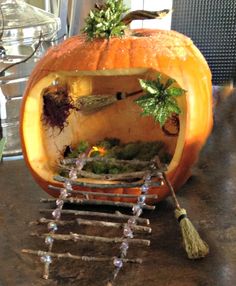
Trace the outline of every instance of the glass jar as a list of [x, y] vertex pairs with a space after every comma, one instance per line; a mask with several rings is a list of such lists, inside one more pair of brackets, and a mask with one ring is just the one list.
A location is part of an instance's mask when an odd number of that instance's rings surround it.
[[[22, 97], [27, 79], [35, 64], [42, 56], [47, 49], [53, 44], [52, 40], [60, 28], [60, 19], [52, 14], [28, 4], [21, 0], [0, 0], [0, 136], [7, 139], [6, 146], [4, 152], [4, 156], [19, 155], [21, 151], [18, 129], [19, 125], [19, 111]], [[41, 43], [36, 52], [31, 58], [31, 57], [40, 39]], [[16, 63], [20, 63], [6, 70], [4, 69]]]

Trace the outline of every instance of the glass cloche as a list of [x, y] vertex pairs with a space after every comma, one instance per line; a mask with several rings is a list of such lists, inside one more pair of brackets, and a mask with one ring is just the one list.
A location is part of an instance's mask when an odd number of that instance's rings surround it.
[[[56, 38], [57, 33], [60, 28], [60, 19], [54, 15], [36, 7], [32, 6], [21, 0], [0, 0], [0, 138], [5, 137], [7, 141], [3, 156], [13, 156], [21, 154], [21, 149], [18, 128], [19, 130], [19, 112], [22, 97], [28, 77], [36, 63], [50, 46], [54, 44], [53, 39]], [[38, 47], [36, 52], [35, 47]], [[41, 44], [38, 45], [40, 40]]]

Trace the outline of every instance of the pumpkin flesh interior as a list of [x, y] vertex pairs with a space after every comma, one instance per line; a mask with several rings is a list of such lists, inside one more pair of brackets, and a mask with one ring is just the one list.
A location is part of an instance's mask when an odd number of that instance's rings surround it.
[[[31, 90], [25, 103], [23, 125], [23, 134], [27, 157], [30, 166], [36, 174], [48, 182], [53, 182], [53, 177], [57, 172], [59, 159], [62, 158], [63, 151], [67, 145], [76, 147], [80, 141], [87, 141], [92, 145], [101, 140], [108, 137], [118, 138], [125, 143], [136, 141], [163, 141], [167, 148], [167, 150], [173, 157], [168, 169], [169, 172], [177, 165], [180, 158], [184, 143], [185, 123], [185, 110], [186, 100], [184, 96], [178, 98], [179, 105], [182, 110], [180, 117], [180, 129], [179, 136], [175, 137], [167, 137], [162, 131], [158, 123], [154, 122], [153, 118], [140, 116], [141, 112], [140, 108], [133, 100], [141, 95], [132, 96], [124, 100], [118, 101], [95, 112], [88, 114], [72, 110], [63, 129], [53, 128], [45, 124], [42, 120], [43, 107], [42, 90], [51, 85], [54, 80], [58, 78], [69, 86], [69, 94], [74, 101], [80, 96], [106, 94], [115, 94], [120, 91], [129, 93], [140, 90], [138, 78], [149, 79], [155, 79], [157, 75], [157, 71], [142, 68], [136, 69], [110, 70], [104, 70], [89, 72], [62, 72], [52, 73], [48, 75], [35, 84]], [[79, 179], [82, 181], [91, 181], [91, 179]], [[163, 75], [163, 81], [165, 82], [167, 76]], [[104, 181], [104, 183], [112, 184], [112, 182]]]

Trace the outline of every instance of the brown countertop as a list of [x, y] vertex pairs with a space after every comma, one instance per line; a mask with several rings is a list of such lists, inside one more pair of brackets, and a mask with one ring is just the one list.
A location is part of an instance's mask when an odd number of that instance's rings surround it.
[[[204, 259], [196, 261], [188, 260], [181, 246], [181, 237], [178, 226], [173, 215], [173, 209], [171, 200], [167, 200], [158, 204], [156, 210], [152, 212], [147, 212], [143, 215], [150, 218], [153, 231], [150, 236], [151, 244], [150, 248], [130, 249], [129, 255], [141, 257], [145, 260], [142, 265], [125, 265], [117, 277], [116, 285], [128, 286], [214, 286], [230, 286], [236, 285], [236, 134], [236, 99], [236, 93], [226, 100], [217, 104], [215, 114], [215, 123], [213, 131], [201, 154], [199, 162], [193, 171], [193, 175], [178, 194], [182, 206], [186, 208], [193, 223], [198, 228], [201, 235], [208, 243], [210, 247], [210, 254]], [[0, 192], [1, 196], [0, 205], [0, 286], [44, 286], [65, 285], [69, 286], [80, 285], [104, 285], [112, 270], [113, 266], [106, 263], [92, 263], [78, 262], [71, 260], [55, 261], [52, 266], [50, 279], [46, 281], [41, 278], [42, 266], [38, 258], [21, 254], [21, 248], [43, 249], [44, 241], [28, 236], [33, 228], [29, 226], [29, 222], [40, 217], [39, 210], [43, 206], [38, 202], [41, 197], [49, 197], [35, 184], [22, 159], [15, 161], [4, 161], [0, 166]], [[114, 255], [116, 250], [107, 246], [99, 246], [95, 244], [75, 243], [70, 242], [67, 250], [79, 250], [83, 255], [95, 251], [99, 254], [105, 252]], [[64, 244], [58, 243], [55, 247], [59, 250], [64, 248]]]

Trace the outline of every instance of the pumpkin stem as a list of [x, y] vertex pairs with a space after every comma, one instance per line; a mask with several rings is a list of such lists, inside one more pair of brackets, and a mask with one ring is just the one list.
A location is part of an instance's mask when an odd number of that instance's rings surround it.
[[134, 20], [140, 20], [157, 19], [161, 19], [168, 15], [173, 10], [165, 9], [164, 10], [156, 11], [138, 10], [132, 11], [123, 17], [121, 21], [126, 25], [128, 25]]
[[82, 33], [87, 34], [88, 39], [92, 40], [96, 38], [104, 38], [108, 39], [111, 37], [120, 37], [126, 35], [127, 26], [134, 20], [156, 19], [157, 18], [161, 19], [167, 15], [172, 11], [167, 9], [159, 11], [148, 11], [142, 10], [132, 11], [123, 17], [124, 13], [128, 10], [123, 3], [123, 0], [106, 0], [105, 4], [101, 5], [95, 3], [95, 7], [92, 11], [91, 9], [89, 14], [85, 20], [86, 26], [82, 29]]

